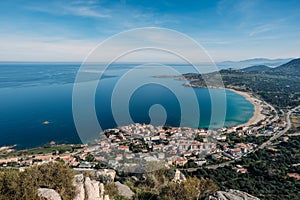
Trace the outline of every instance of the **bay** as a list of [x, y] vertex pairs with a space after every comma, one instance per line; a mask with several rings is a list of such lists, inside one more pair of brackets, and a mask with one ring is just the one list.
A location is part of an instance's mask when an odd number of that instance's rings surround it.
[[[72, 95], [73, 85], [80, 66], [78, 63], [0, 63], [0, 146], [16, 144], [18, 149], [30, 148], [45, 145], [52, 141], [59, 143], [81, 143], [80, 138], [77, 133], [72, 114]], [[126, 75], [130, 78], [125, 82], [130, 87], [134, 87], [136, 80], [142, 79], [143, 86], [134, 89], [129, 99], [121, 98], [126, 95], [126, 90], [114, 96], [119, 104], [123, 104], [128, 109], [132, 120], [137, 123], [153, 123], [157, 126], [162, 121], [171, 126], [186, 126], [204, 128], [214, 127], [219, 128], [224, 124], [220, 121], [211, 121], [211, 96], [217, 96], [222, 94], [225, 90], [218, 89], [196, 88], [187, 88], [183, 86], [184, 82], [170, 78], [155, 78], [148, 67], [142, 66], [138, 68], [132, 78], [128, 74], [132, 73], [132, 64], [117, 64], [105, 71], [105, 66], [91, 66], [81, 72], [88, 74], [89, 81], [97, 81], [100, 73], [102, 77], [95, 92], [95, 108], [99, 123], [102, 129], [112, 128], [116, 126], [126, 125], [127, 121], [122, 119], [117, 123], [111, 109], [112, 95], [118, 86], [125, 86], [121, 79]], [[226, 116], [224, 126], [228, 127], [245, 123], [252, 117], [254, 109], [253, 105], [243, 97], [231, 91], [226, 91]], [[195, 119], [195, 113], [188, 114], [183, 120], [180, 106], [182, 97], [196, 101], [200, 112], [200, 122]], [[180, 73], [194, 72], [190, 67], [173, 65], [172, 67]], [[153, 68], [155, 71], [154, 75], [160, 74], [164, 76], [166, 72], [157, 68]], [[188, 96], [187, 90], [193, 90], [197, 99]], [[43, 124], [46, 120], [50, 124]], [[162, 85], [157, 83], [162, 81]]]

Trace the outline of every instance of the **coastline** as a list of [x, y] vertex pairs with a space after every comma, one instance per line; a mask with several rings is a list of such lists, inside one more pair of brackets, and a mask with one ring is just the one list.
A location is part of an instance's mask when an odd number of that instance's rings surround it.
[[[264, 120], [266, 117], [265, 115], [261, 113], [263, 109], [262, 105], [263, 101], [256, 98], [249, 92], [245, 92], [241, 91], [231, 88], [224, 88], [225, 90], [229, 90], [233, 92], [242, 96], [254, 106], [254, 111], [252, 117], [245, 123], [234, 126], [237, 128], [243, 127], [247, 127], [251, 125], [254, 125], [260, 121]], [[186, 82], [186, 83], [182, 84], [187, 87], [199, 87], [199, 86], [191, 84], [190, 82]], [[273, 110], [275, 109], [272, 106]]]
[[265, 119], [265, 115], [264, 115], [260, 112], [262, 111], [261, 100], [258, 99], [252, 96], [251, 93], [239, 91], [231, 88], [226, 88], [226, 89], [236, 93], [242, 96], [252, 104], [254, 105], [254, 110], [253, 115], [246, 123], [238, 125], [237, 127], [243, 127], [253, 125], [264, 119]]

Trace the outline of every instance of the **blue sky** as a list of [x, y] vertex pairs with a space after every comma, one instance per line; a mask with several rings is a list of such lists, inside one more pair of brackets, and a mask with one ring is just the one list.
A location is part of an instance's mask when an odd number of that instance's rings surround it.
[[119, 1], [73, 0], [48, 1], [34, 0], [1, 0], [0, 5], [0, 61], [82, 61], [89, 52], [100, 42], [110, 36], [129, 29], [153, 26], [173, 29], [188, 35], [193, 38], [205, 48], [215, 61], [230, 60], [238, 60], [258, 57], [279, 58], [300, 57], [300, 0], [288, 0], [284, 1], [278, 0], [199, 0], [187, 1], [165, 0], [138, 0], [134, 1], [124, 0]]

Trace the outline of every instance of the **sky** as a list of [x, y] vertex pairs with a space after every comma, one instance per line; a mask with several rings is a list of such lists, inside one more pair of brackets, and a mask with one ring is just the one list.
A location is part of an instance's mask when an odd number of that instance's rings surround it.
[[[175, 30], [192, 38], [200, 44], [215, 61], [238, 60], [253, 58], [294, 58], [300, 56], [300, 1], [296, 0], [202, 0], [181, 1], [173, 0], [123, 0], [119, 1], [107, 0], [51, 0], [47, 1], [35, 0], [0, 0], [0, 61], [71, 61], [82, 62], [98, 44], [111, 36], [127, 30], [146, 27], [160, 27]], [[127, 46], [133, 40], [117, 44], [106, 51], [111, 52], [115, 48]], [[159, 37], [151, 38], [157, 42], [162, 42], [169, 37], [161, 32]], [[194, 52], [187, 49], [186, 51]]]

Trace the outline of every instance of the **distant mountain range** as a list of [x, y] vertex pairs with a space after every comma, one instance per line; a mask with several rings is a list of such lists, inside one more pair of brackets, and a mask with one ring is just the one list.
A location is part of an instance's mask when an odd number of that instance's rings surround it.
[[264, 65], [270, 67], [275, 67], [281, 65], [290, 61], [294, 59], [293, 58], [281, 59], [275, 59], [257, 58], [253, 58], [255, 59], [250, 59], [238, 61], [229, 61], [217, 62], [216, 64], [220, 69], [237, 68], [244, 68], [250, 66], [260, 65]]
[[266, 74], [275, 75], [296, 76], [300, 76], [300, 58], [296, 59], [294, 59], [286, 63], [282, 64], [277, 67], [272, 68], [265, 65], [256, 65], [244, 68], [241, 69], [242, 72], [245, 72], [258, 73], [262, 72]]

